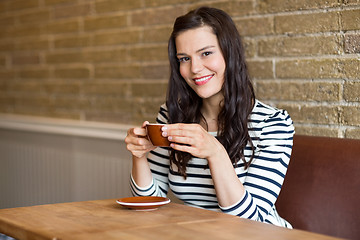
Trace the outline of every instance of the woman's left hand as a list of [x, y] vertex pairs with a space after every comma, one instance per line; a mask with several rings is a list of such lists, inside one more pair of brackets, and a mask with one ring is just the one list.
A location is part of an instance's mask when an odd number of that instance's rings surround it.
[[208, 133], [203, 127], [198, 124], [187, 124], [179, 123], [177, 124], [171, 124], [167, 125], [162, 128], [162, 133], [164, 137], [168, 137], [168, 139], [171, 143], [171, 147], [176, 150], [187, 152], [198, 158], [204, 158], [209, 160], [209, 158], [214, 156], [220, 152], [225, 150], [222, 144], [213, 136]]

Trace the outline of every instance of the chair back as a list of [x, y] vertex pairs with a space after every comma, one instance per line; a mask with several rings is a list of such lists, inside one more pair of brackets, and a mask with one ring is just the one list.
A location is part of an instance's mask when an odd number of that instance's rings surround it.
[[286, 177], [280, 194], [276, 203], [276, 207], [280, 215], [292, 224], [295, 229], [300, 229], [332, 236], [351, 239], [360, 239], [360, 140], [322, 137], [304, 136], [295, 134], [292, 154]]

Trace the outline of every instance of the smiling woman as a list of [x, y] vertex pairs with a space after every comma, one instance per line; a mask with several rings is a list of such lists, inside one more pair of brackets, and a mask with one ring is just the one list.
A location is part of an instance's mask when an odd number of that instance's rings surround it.
[[146, 120], [141, 127], [129, 129], [125, 142], [132, 156], [131, 190], [135, 196], [167, 196], [169, 188], [185, 204], [216, 211], [220, 211], [241, 217], [285, 227], [291, 228], [290, 224], [278, 215], [274, 205], [282, 185], [290, 158], [294, 131], [293, 122], [286, 111], [271, 107], [257, 100], [247, 70], [241, 38], [234, 23], [228, 14], [221, 10], [213, 8], [201, 7], [177, 18], [168, 44], [168, 52], [171, 69], [166, 103], [161, 106], [156, 122], [164, 124], [161, 134], [171, 142], [170, 147], [155, 147], [146, 138]]

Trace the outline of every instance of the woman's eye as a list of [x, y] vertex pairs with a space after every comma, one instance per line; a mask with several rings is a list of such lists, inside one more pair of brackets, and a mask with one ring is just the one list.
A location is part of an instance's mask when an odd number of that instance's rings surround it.
[[188, 57], [182, 57], [177, 60], [180, 62], [185, 62], [189, 61], [190, 58]]
[[201, 54], [204, 56], [208, 56], [212, 54], [212, 52], [208, 51], [204, 52]]

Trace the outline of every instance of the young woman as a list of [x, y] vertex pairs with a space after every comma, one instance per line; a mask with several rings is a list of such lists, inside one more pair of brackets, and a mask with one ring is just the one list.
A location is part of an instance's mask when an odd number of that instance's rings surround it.
[[294, 129], [292, 121], [287, 112], [269, 106], [255, 99], [253, 87], [249, 78], [244, 56], [244, 51], [238, 31], [230, 16], [221, 10], [212, 8], [202, 7], [177, 18], [174, 24], [173, 31], [169, 40], [168, 51], [171, 68], [166, 104], [162, 105], [156, 122], [166, 124], [162, 129], [162, 134], [172, 142], [170, 148], [155, 147], [147, 140], [145, 127], [148, 122], [144, 122], [142, 127], [129, 129], [125, 142], [132, 155], [133, 164], [131, 178], [131, 188], [134, 195], [138, 196], [143, 195], [166, 196], [169, 189], [186, 204], [207, 209], [219, 211], [254, 220], [291, 228], [290, 224], [279, 216], [274, 205], [280, 191], [290, 159]]

